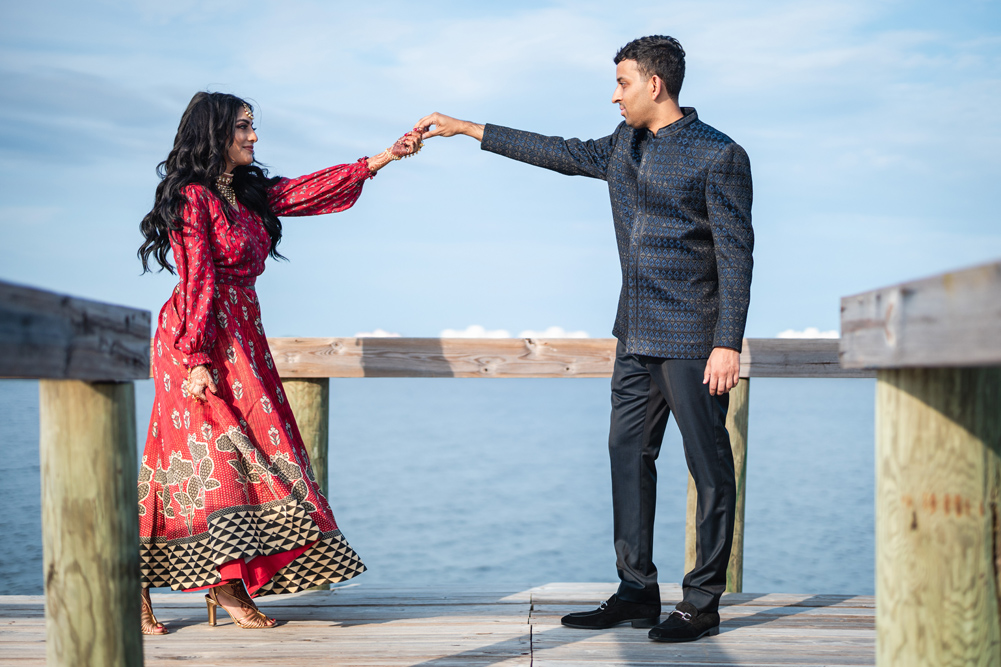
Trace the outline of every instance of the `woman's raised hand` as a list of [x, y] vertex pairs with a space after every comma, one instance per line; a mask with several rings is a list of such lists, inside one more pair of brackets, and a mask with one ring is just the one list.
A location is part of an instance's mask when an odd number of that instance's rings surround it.
[[425, 128], [417, 127], [408, 132], [401, 137], [389, 148], [377, 155], [368, 159], [368, 168], [373, 174], [390, 162], [415, 155], [423, 146], [421, 135], [423, 134]]
[[397, 140], [389, 150], [393, 156], [398, 158], [407, 157], [414, 155], [423, 147], [421, 136], [424, 128], [416, 127]]

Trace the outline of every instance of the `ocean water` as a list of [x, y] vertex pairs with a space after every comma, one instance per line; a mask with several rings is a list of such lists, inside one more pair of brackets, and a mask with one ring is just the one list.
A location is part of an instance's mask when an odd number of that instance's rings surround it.
[[[610, 382], [606, 379], [407, 379], [334, 379], [331, 383], [330, 498], [339, 526], [370, 569], [354, 581], [396, 585], [441, 585], [465, 583], [530, 586], [559, 581], [615, 581], [607, 443]], [[751, 380], [745, 538], [744, 591], [760, 592], [871, 594], [874, 589], [874, 380], [760, 379]], [[0, 595], [42, 593], [37, 381], [1, 380], [0, 458], [5, 468], [0, 487]], [[663, 582], [680, 582], [683, 575], [686, 475], [680, 437], [672, 421], [658, 462], [659, 490], [654, 556]], [[153, 399], [152, 382], [137, 382], [137, 428], [141, 448]]]

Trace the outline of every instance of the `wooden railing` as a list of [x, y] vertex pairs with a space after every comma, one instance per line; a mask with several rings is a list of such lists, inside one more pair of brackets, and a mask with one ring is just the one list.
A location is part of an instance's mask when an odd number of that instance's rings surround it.
[[1001, 384], [1001, 261], [843, 298], [841, 359], [845, 368], [878, 368], [876, 419], [876, 531], [877, 663], [883, 665], [1001, 665]]
[[40, 378], [40, 451], [42, 494], [43, 555], [48, 665], [141, 666], [143, 659], [140, 620], [137, 493], [135, 473], [137, 469], [134, 386], [131, 381], [149, 376], [149, 312], [83, 300], [0, 282], [0, 377]]
[[[268, 342], [319, 479], [326, 481], [329, 401], [329, 378], [398, 377], [526, 378], [590, 378], [611, 376], [615, 354], [616, 339], [444, 339], [422, 338], [271, 338]], [[820, 378], [875, 377], [874, 371], [841, 368], [838, 362], [838, 341], [830, 339], [744, 339], [741, 357], [741, 382], [731, 392], [727, 421], [737, 476], [737, 515], [726, 590], [733, 593], [742, 591], [747, 435], [750, 377]], [[695, 566], [695, 517], [697, 497], [693, 480], [689, 476], [686, 529], [686, 571]]]

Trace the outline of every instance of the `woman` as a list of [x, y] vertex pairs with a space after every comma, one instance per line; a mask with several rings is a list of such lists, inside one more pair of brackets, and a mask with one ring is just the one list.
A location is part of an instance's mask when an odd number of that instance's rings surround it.
[[378, 156], [332, 167], [297, 179], [271, 178], [255, 162], [253, 108], [238, 97], [220, 93], [197, 93], [180, 121], [172, 152], [158, 168], [161, 178], [153, 208], [140, 224], [145, 240], [138, 253], [147, 272], [151, 254], [162, 268], [175, 272], [166, 255], [172, 250], [179, 282], [158, 316], [152, 355], [156, 395], [139, 476], [139, 501], [142, 578], [142, 633], [165, 634], [168, 630], [154, 618], [148, 587], [168, 586], [186, 590], [205, 590], [210, 625], [220, 605], [241, 628], [270, 628], [277, 623], [259, 611], [250, 596], [296, 591], [353, 577], [366, 569], [339, 531], [327, 501], [321, 494], [266, 341], [254, 285], [268, 255], [276, 257], [282, 226], [277, 216], [317, 215], [348, 209], [358, 199], [364, 182], [391, 161], [414, 154], [420, 149], [419, 134], [410, 133]]

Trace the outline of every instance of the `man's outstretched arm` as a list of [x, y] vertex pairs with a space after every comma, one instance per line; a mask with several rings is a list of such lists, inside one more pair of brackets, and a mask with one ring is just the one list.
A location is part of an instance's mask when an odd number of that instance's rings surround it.
[[415, 128], [422, 130], [422, 139], [438, 136], [447, 137], [463, 134], [481, 141], [481, 149], [513, 159], [568, 175], [580, 175], [604, 180], [615, 141], [615, 135], [593, 140], [565, 139], [561, 137], [542, 135], [489, 124], [485, 125], [460, 120], [436, 112], [419, 120]]
[[483, 139], [484, 125], [456, 119], [436, 112], [424, 117], [416, 124], [415, 128], [423, 128], [422, 140], [437, 136], [448, 137], [463, 134], [479, 141]]

